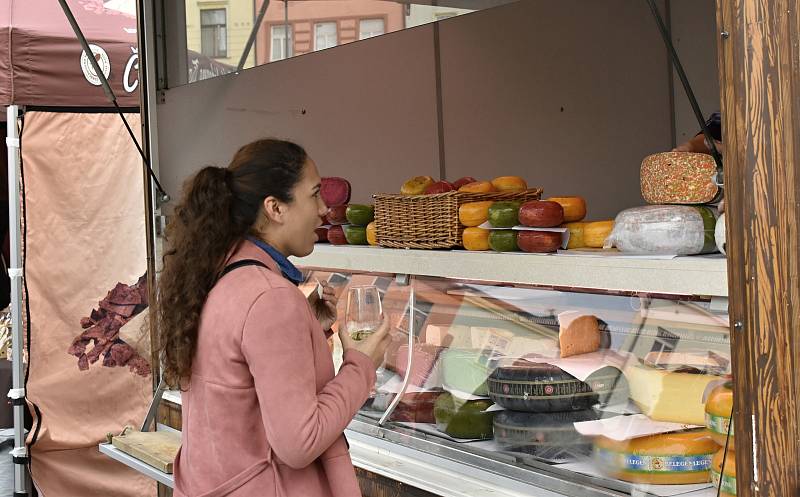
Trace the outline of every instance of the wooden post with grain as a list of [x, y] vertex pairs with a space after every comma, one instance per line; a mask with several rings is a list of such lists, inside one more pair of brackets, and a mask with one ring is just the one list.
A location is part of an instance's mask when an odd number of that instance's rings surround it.
[[795, 497], [800, 495], [800, 56], [800, 5], [797, 0], [717, 0], [717, 23], [720, 33], [719, 56], [722, 99], [729, 285], [735, 384], [735, 424], [738, 497]]

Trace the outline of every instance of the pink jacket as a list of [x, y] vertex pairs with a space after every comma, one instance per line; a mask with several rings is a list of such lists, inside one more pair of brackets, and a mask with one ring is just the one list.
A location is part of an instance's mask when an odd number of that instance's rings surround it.
[[280, 274], [277, 265], [265, 252], [249, 241], [244, 241], [228, 260], [257, 259], [270, 268], [251, 266], [236, 269], [224, 276], [211, 291], [201, 314], [197, 347], [188, 389], [182, 396], [182, 447], [175, 460], [175, 497], [357, 497], [361, 495], [342, 432], [367, 398], [375, 380], [375, 366], [365, 354], [351, 350], [345, 353], [343, 364], [337, 376], [326, 337], [302, 292]]

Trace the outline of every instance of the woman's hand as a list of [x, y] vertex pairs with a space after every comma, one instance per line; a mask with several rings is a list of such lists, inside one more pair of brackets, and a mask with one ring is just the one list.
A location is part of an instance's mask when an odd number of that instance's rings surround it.
[[323, 330], [329, 330], [337, 320], [337, 305], [338, 299], [335, 294], [333, 287], [327, 282], [319, 282], [322, 288], [322, 298], [320, 298], [317, 287], [308, 297], [308, 301]]
[[363, 353], [371, 358], [376, 369], [383, 363], [386, 349], [391, 340], [391, 336], [389, 333], [390, 326], [388, 318], [385, 315], [379, 328], [365, 339], [357, 342], [352, 339], [346, 330], [340, 330], [339, 335], [345, 352], [350, 349], [353, 349]]

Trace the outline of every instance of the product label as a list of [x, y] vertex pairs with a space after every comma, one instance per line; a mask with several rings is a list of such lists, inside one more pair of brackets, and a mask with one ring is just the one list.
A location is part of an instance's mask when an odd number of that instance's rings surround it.
[[736, 495], [736, 478], [725, 474], [721, 477], [720, 473], [713, 470], [711, 470], [712, 481], [715, 488], [719, 488], [721, 482], [721, 491], [732, 495]]
[[707, 428], [714, 433], [727, 436], [730, 427], [731, 438], [733, 436], [734, 430], [733, 423], [730, 418], [710, 414], [706, 412], [705, 416]]
[[640, 455], [610, 451], [602, 448], [596, 448], [595, 453], [599, 463], [607, 467], [623, 471], [643, 473], [672, 473], [708, 471], [711, 466], [712, 453], [687, 456], [678, 456]]

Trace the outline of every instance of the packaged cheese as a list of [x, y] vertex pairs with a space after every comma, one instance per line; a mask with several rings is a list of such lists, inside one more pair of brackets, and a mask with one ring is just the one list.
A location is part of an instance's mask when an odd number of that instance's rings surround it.
[[693, 255], [717, 251], [714, 236], [716, 220], [715, 210], [704, 206], [653, 205], [624, 210], [617, 215], [613, 229], [604, 246], [605, 248], [616, 247], [623, 252], [647, 254], [682, 255]]
[[705, 404], [703, 400], [704, 393], [709, 384], [720, 380], [720, 377], [707, 374], [695, 374], [657, 369], [638, 364], [634, 364], [625, 368], [624, 374], [628, 381], [631, 398], [644, 414], [657, 421], [664, 421], [701, 426], [705, 426]]
[[629, 482], [664, 485], [707, 483], [711, 480], [710, 470], [713, 456], [718, 448], [705, 429], [649, 436], [623, 441], [615, 441], [601, 436], [595, 439], [594, 452], [596, 462], [602, 470], [615, 478]]

